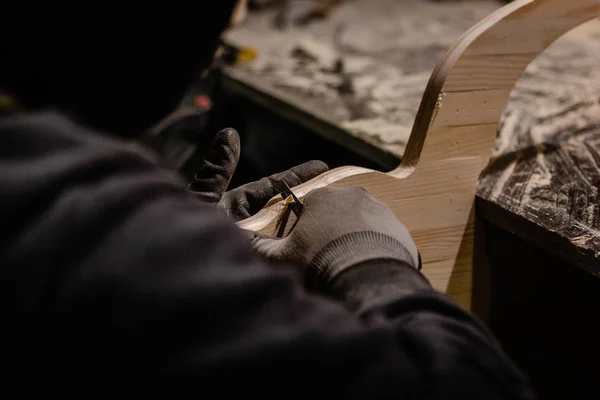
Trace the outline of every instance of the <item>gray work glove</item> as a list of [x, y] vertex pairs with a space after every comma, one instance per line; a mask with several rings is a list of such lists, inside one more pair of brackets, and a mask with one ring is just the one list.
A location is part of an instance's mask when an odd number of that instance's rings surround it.
[[290, 234], [284, 238], [275, 238], [256, 236], [252, 239], [252, 247], [261, 256], [272, 262], [291, 263], [306, 269], [307, 286], [314, 286], [314, 282], [326, 282], [353, 265], [374, 260], [394, 260], [418, 269], [420, 264], [418, 251], [408, 231], [387, 206], [374, 198], [365, 190], [359, 187], [323, 188], [312, 191], [305, 197], [304, 205], [297, 222]]
[[230, 191], [226, 191], [238, 163], [240, 152], [240, 142], [238, 133], [234, 129], [228, 128], [218, 133], [212, 143], [207, 156], [200, 171], [196, 174], [188, 187], [189, 191], [195, 194], [203, 201], [216, 204], [236, 221], [242, 220], [249, 217], [262, 209], [267, 202], [278, 193], [273, 184], [274, 181], [284, 181], [291, 187], [301, 184], [327, 171], [328, 167], [325, 163], [318, 161], [310, 161], [285, 171], [239, 187]]

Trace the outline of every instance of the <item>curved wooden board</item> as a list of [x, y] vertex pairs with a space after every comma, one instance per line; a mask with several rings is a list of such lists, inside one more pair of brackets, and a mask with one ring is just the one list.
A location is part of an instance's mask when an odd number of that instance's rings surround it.
[[[473, 285], [472, 279], [473, 207], [477, 178], [488, 161], [501, 117], [511, 91], [526, 67], [553, 42], [572, 29], [600, 15], [600, 0], [517, 0], [495, 12], [468, 31], [449, 49], [434, 71], [425, 92], [402, 163], [396, 170], [384, 173], [356, 167], [343, 167], [332, 170], [294, 189], [295, 193], [300, 197], [317, 188], [327, 186], [363, 186], [375, 197], [389, 206], [410, 231], [421, 253], [424, 272], [435, 288], [451, 295], [463, 306], [471, 308]], [[241, 228], [274, 235], [276, 220], [284, 208], [281, 201], [274, 199], [257, 215], [238, 223]]]

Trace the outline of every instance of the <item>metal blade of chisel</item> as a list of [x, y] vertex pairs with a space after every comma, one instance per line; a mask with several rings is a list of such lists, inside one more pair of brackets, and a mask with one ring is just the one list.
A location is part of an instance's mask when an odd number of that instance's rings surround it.
[[302, 202], [299, 200], [285, 181], [272, 181], [275, 188], [280, 194], [284, 200], [288, 200], [291, 196], [291, 202], [288, 203], [290, 208], [294, 213], [298, 217], [302, 208]]

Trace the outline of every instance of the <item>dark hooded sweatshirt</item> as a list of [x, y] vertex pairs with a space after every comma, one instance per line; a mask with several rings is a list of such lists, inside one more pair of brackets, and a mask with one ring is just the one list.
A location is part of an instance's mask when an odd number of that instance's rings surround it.
[[0, 119], [0, 266], [1, 364], [4, 383], [53, 383], [135, 384], [144, 387], [166, 384], [193, 385], [195, 395], [218, 398], [230, 393], [261, 396], [297, 397], [324, 394], [337, 398], [456, 399], [528, 399], [533, 397], [527, 384], [488, 332], [444, 294], [436, 293], [418, 271], [404, 264], [381, 260], [353, 266], [331, 283], [326, 297], [307, 293], [295, 276], [263, 266], [250, 251], [247, 235], [211, 206], [200, 203], [174, 174], [159, 167], [151, 154], [129, 143], [113, 141], [52, 112]]

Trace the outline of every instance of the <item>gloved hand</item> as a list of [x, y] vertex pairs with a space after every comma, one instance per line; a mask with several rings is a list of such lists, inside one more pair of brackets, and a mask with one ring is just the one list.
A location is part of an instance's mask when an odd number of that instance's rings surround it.
[[273, 181], [284, 181], [291, 187], [301, 184], [327, 171], [328, 167], [325, 163], [318, 161], [310, 161], [285, 171], [239, 187], [230, 191], [226, 191], [237, 165], [240, 154], [240, 142], [238, 134], [234, 129], [228, 128], [218, 133], [211, 146], [201, 169], [194, 177], [192, 183], [188, 186], [188, 190], [195, 194], [203, 201], [216, 204], [231, 217], [238, 221], [249, 217], [259, 211], [273, 197], [278, 194], [273, 185]]
[[416, 268], [421, 268], [418, 251], [408, 231], [387, 206], [374, 198], [365, 190], [359, 187], [346, 188], [325, 188], [314, 190], [305, 197], [304, 205], [297, 222], [290, 234], [284, 238], [269, 238], [262, 236], [255, 236], [252, 240], [252, 247], [260, 255], [270, 261], [290, 263], [306, 268], [306, 282], [308, 286], [314, 286], [315, 282], [327, 282], [344, 270], [354, 265], [372, 260], [395, 260]]

